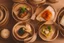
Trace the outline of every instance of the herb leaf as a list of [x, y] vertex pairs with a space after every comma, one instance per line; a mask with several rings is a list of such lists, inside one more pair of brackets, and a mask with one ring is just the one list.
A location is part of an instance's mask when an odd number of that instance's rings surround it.
[[26, 9], [25, 7], [21, 7], [20, 9], [21, 13], [23, 13], [27, 10]]
[[51, 30], [51, 26], [48, 26], [48, 30], [50, 31]]

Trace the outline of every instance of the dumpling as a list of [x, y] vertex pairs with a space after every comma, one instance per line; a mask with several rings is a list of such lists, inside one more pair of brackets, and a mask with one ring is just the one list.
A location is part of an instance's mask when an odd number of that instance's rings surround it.
[[9, 37], [10, 33], [11, 32], [7, 29], [3, 29], [1, 32], [1, 37], [5, 39], [7, 39]]

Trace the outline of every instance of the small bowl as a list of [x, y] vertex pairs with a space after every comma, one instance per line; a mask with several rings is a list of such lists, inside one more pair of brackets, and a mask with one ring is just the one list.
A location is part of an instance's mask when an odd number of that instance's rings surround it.
[[[58, 37], [59, 33], [59, 28], [58, 30], [54, 24], [42, 24], [39, 28], [39, 29], [38, 33], [41, 39], [45, 41], [53, 41]], [[43, 25], [49, 25], [55, 28], [52, 29], [54, 29], [54, 33], [51, 37], [50, 35], [51, 38], [50, 39], [46, 38], [43, 34], [42, 35], [40, 31]]]
[[0, 5], [0, 11], [1, 15], [0, 20], [0, 26], [5, 26], [7, 23], [9, 19], [9, 12], [7, 8], [3, 5]]
[[[26, 3], [16, 3], [15, 5], [14, 3], [12, 10], [12, 14], [13, 18], [17, 21], [25, 21], [29, 20], [33, 12], [32, 6]], [[29, 15], [27, 15], [22, 18], [18, 16], [18, 10], [20, 7], [24, 7], [25, 5], [28, 10], [29, 10]], [[28, 9], [28, 8], [29, 8], [30, 9]]]
[[[15, 39], [19, 41], [26, 41], [26, 38], [22, 39], [15, 31], [16, 30], [22, 25], [26, 25], [27, 22], [21, 22], [23, 21], [19, 22], [16, 24], [15, 25], [13, 28], [12, 33]], [[32, 36], [28, 37], [27, 40], [27, 41], [31, 40], [33, 36], [35, 33], [35, 31], [34, 26], [30, 23], [27, 24], [31, 24], [30, 25], [32, 29], [32, 34], [33, 32]]]

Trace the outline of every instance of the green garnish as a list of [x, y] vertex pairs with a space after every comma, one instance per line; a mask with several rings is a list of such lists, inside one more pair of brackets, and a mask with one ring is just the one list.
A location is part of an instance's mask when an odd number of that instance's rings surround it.
[[48, 30], [50, 31], [51, 30], [51, 26], [48, 26]]
[[27, 10], [26, 9], [25, 7], [21, 7], [20, 10], [21, 13], [23, 13]]

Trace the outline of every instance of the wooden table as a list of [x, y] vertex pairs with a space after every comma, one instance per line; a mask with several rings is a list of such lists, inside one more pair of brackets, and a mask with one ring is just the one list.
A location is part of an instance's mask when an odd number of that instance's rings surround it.
[[[3, 5], [7, 6], [8, 10], [9, 8], [10, 17], [9, 24], [8, 22], [7, 27], [3, 27], [9, 29], [11, 33], [10, 37], [8, 38], [10, 39], [2, 39], [0, 36], [0, 43], [16, 43], [13, 39], [12, 35], [12, 31], [11, 31], [15, 23], [16, 23], [12, 16], [12, 12], [11, 14], [12, 10], [12, 6], [13, 4], [12, 0], [0, 0], [0, 4], [5, 4]], [[61, 36], [61, 34], [59, 34], [58, 38], [55, 40], [51, 42], [46, 42], [42, 40], [41, 39], [38, 35], [38, 37], [36, 41], [33, 43], [64, 43], [64, 37]], [[64, 6], [64, 0], [59, 0], [59, 2], [57, 3], [53, 3], [55, 4], [51, 3], [51, 4], [57, 12], [61, 9], [60, 8]], [[22, 41], [21, 43], [23, 43]], [[50, 4], [50, 3], [49, 2], [49, 4]]]

